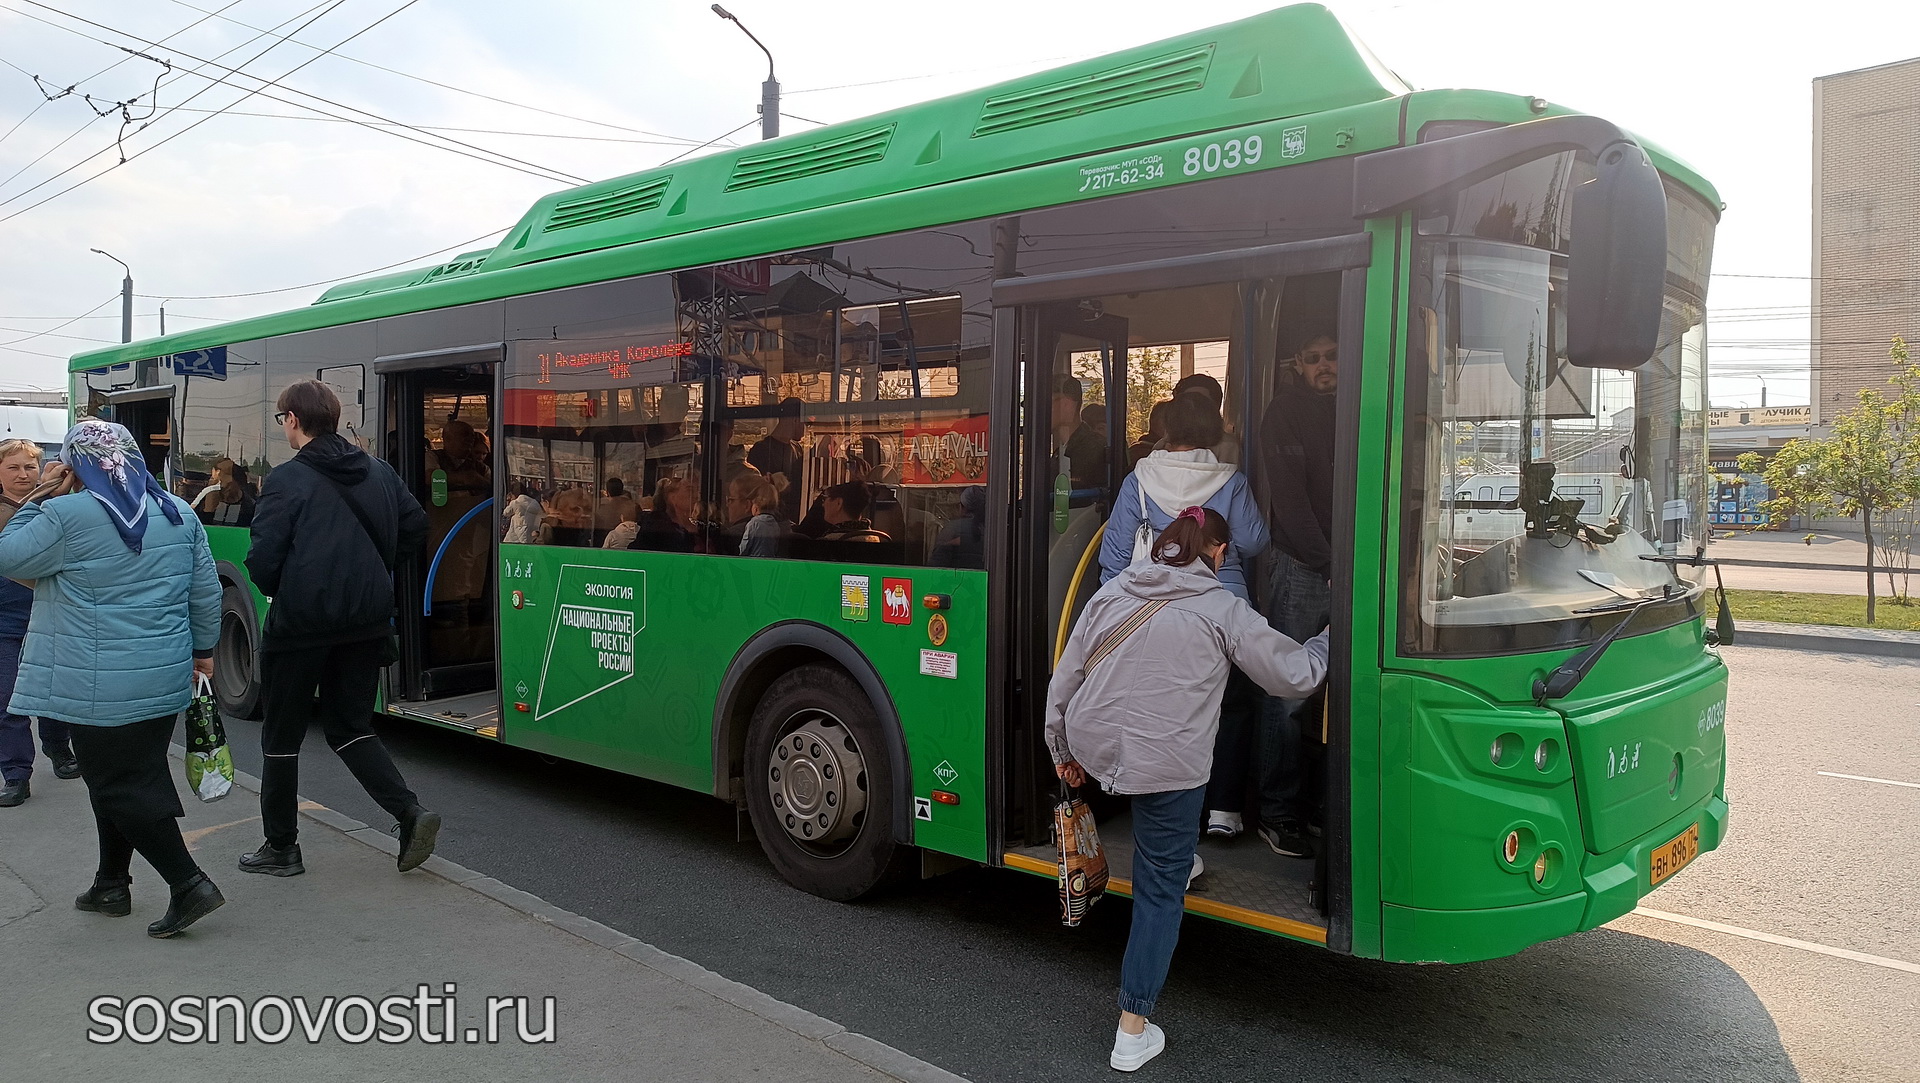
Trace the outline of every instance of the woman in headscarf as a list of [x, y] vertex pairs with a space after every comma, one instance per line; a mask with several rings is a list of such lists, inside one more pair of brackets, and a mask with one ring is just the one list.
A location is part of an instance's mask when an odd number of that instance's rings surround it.
[[89, 419], [74, 426], [66, 436], [59, 457], [0, 534], [0, 577], [35, 580], [35, 596], [11, 710], [67, 721], [96, 819], [100, 860], [93, 886], [74, 901], [79, 910], [119, 916], [131, 913], [131, 856], [138, 851], [169, 884], [171, 900], [164, 916], [148, 925], [148, 934], [161, 939], [176, 935], [226, 901], [189, 854], [176, 821], [185, 814], [173, 782], [166, 750], [178, 716], [192, 698], [196, 676], [210, 676], [219, 630], [220, 587], [202, 524], [183, 500], [165, 492], [148, 471], [133, 437], [122, 425]]

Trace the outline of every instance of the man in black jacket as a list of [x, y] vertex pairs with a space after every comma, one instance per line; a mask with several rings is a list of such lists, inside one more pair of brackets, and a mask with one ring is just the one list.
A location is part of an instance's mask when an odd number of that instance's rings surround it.
[[266, 843], [240, 859], [241, 870], [288, 877], [304, 871], [297, 839], [298, 755], [310, 722], [320, 723], [327, 742], [372, 798], [398, 820], [400, 872], [419, 866], [433, 851], [441, 817], [421, 807], [371, 725], [380, 669], [389, 662], [394, 607], [392, 567], [419, 548], [429, 527], [425, 512], [390, 467], [337, 434], [341, 403], [326, 384], [310, 380], [292, 384], [280, 394], [276, 419], [297, 456], [268, 477], [256, 504], [247, 568], [256, 586], [273, 600], [262, 632], [261, 673], [264, 708], [261, 804]]
[[[1267, 555], [1266, 617], [1275, 629], [1303, 643], [1329, 624], [1335, 411], [1338, 378], [1337, 341], [1331, 329], [1315, 329], [1302, 338], [1292, 364], [1294, 381], [1278, 388], [1263, 418], [1260, 435], [1272, 546]], [[1310, 857], [1315, 849], [1308, 836], [1317, 815], [1303, 747], [1299, 709], [1306, 700], [1269, 698], [1262, 715], [1260, 835], [1278, 855]]]

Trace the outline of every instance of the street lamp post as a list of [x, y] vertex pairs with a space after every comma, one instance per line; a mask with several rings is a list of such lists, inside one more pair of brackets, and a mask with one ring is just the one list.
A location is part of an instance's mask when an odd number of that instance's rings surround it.
[[773, 56], [765, 45], [732, 14], [719, 4], [714, 2], [710, 7], [718, 16], [735, 24], [766, 54], [769, 62], [768, 76], [763, 84], [762, 99], [760, 107], [762, 119], [761, 127], [763, 140], [776, 138], [779, 134], [780, 96], [780, 85], [775, 77]]
[[94, 253], [103, 255], [121, 265], [126, 271], [122, 286], [122, 343], [131, 342], [132, 331], [133, 281], [130, 267], [123, 261], [101, 249], [95, 248], [90, 250]]

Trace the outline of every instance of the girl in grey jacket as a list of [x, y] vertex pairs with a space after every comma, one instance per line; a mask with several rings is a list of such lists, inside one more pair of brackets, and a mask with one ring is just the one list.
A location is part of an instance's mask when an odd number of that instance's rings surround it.
[[1183, 912], [1185, 887], [1194, 868], [1197, 829], [1204, 807], [1223, 689], [1234, 664], [1272, 695], [1304, 699], [1325, 677], [1328, 648], [1327, 631], [1302, 645], [1274, 630], [1262, 616], [1220, 583], [1214, 570], [1232, 541], [1227, 521], [1213, 509], [1188, 507], [1158, 536], [1151, 549], [1151, 562], [1134, 565], [1113, 578], [1088, 601], [1050, 683], [1045, 732], [1058, 775], [1072, 786], [1096, 777], [1109, 793], [1134, 795], [1133, 915], [1119, 994], [1121, 1017], [1110, 1065], [1132, 1072], [1164, 1049], [1164, 1033], [1147, 1021], [1166, 977]]

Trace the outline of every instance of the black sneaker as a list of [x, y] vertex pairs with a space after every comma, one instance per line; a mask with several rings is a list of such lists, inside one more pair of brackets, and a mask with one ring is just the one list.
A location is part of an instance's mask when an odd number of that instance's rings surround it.
[[239, 857], [238, 866], [241, 871], [285, 877], [303, 874], [304, 870], [300, 848], [297, 842], [283, 849], [278, 849], [264, 842], [257, 850]]
[[1258, 834], [1276, 854], [1287, 857], [1304, 858], [1313, 856], [1314, 851], [1312, 843], [1300, 830], [1296, 823], [1284, 822], [1278, 825], [1260, 824]]
[[52, 764], [54, 774], [57, 778], [69, 780], [80, 777], [81, 772], [77, 759], [70, 749], [58, 752], [48, 751], [47, 755]]
[[130, 880], [103, 883], [98, 881], [85, 892], [75, 898], [75, 908], [81, 911], [105, 914], [111, 916], [127, 916], [131, 911]]
[[0, 807], [15, 807], [24, 803], [31, 795], [30, 782], [26, 779], [22, 779], [16, 782], [9, 782], [0, 787]]
[[148, 925], [148, 935], [155, 938], [171, 938], [224, 904], [226, 900], [217, 887], [202, 873], [198, 873], [183, 886], [173, 891], [168, 909], [162, 918]]
[[399, 840], [399, 853], [397, 859], [397, 867], [400, 872], [410, 871], [423, 863], [433, 852], [442, 821], [440, 815], [416, 806], [407, 817], [398, 822], [394, 830]]

